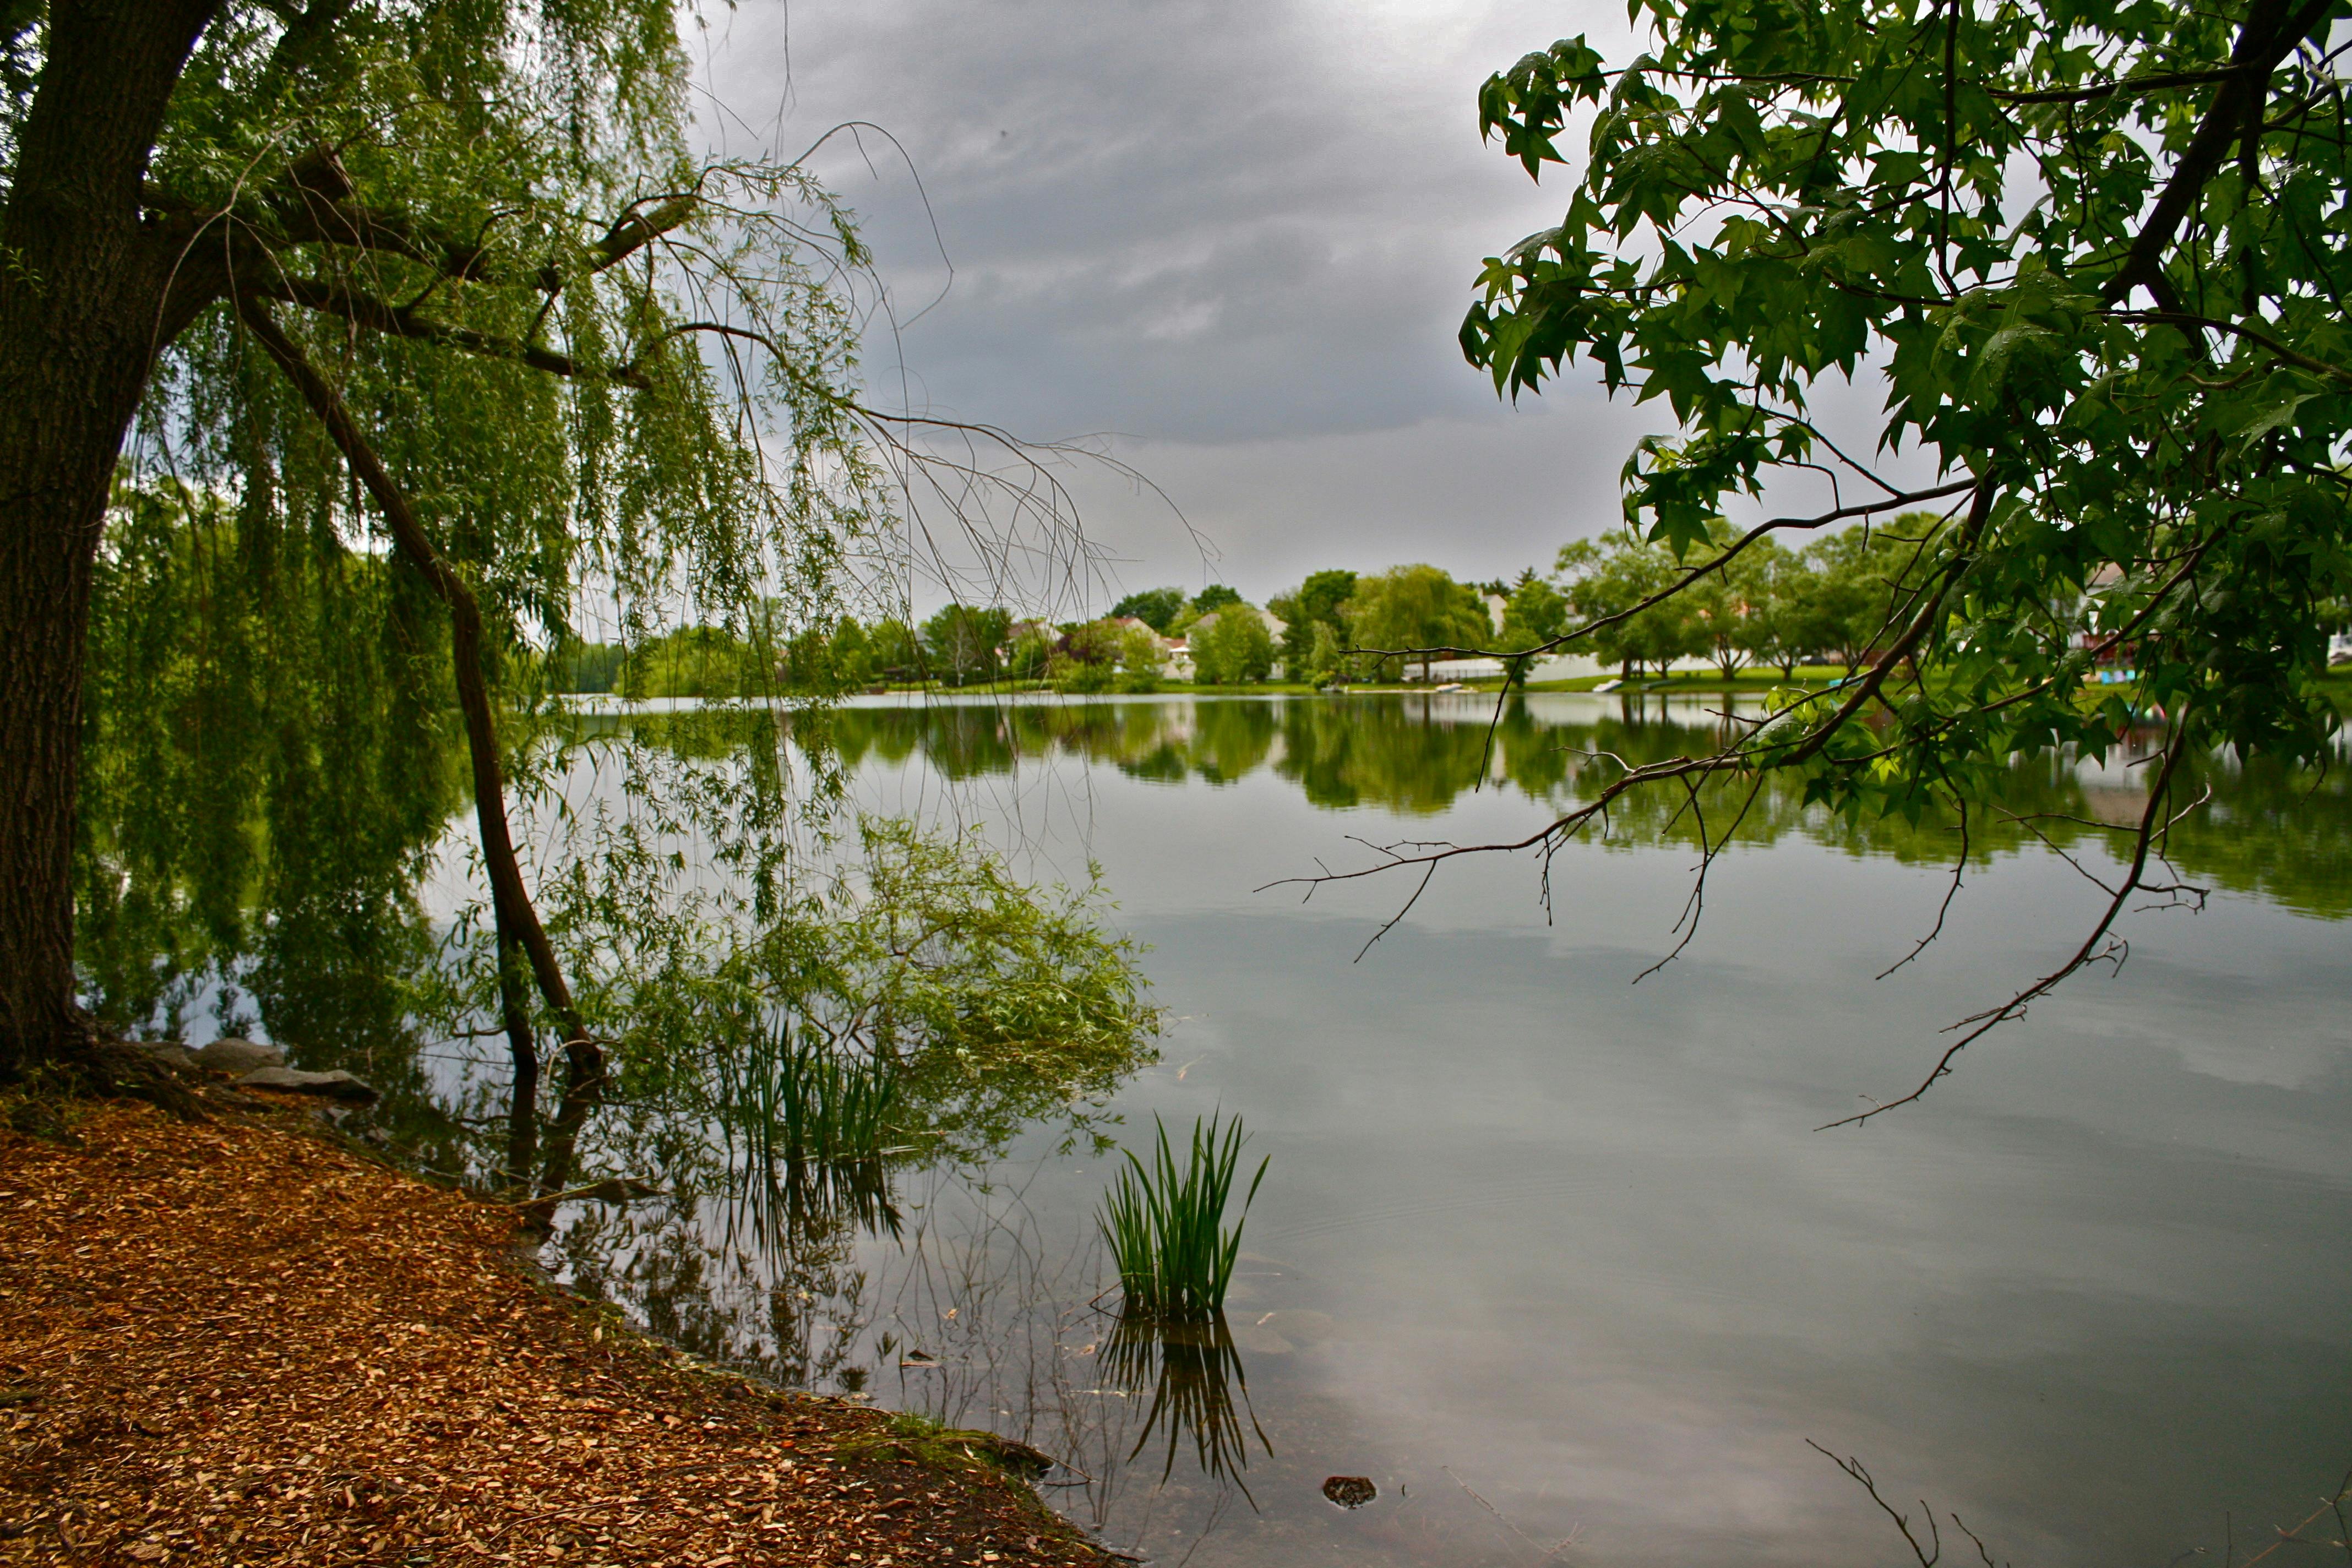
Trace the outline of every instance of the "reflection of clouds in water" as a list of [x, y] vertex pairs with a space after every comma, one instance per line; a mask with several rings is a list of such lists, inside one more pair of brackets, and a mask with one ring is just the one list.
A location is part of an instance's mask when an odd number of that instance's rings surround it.
[[[1171, 1003], [1211, 995], [1234, 1047], [1181, 1086], [1150, 1078], [1150, 1108], [1180, 1115], [1213, 1099], [1245, 1108], [1278, 1154], [1255, 1243], [1327, 1279], [1362, 1330], [1327, 1377], [1371, 1428], [1414, 1453], [1460, 1456], [1500, 1504], [1618, 1548], [1696, 1562], [1866, 1560], [1874, 1542], [1844, 1482], [1801, 1446], [1813, 1435], [2002, 1528], [2018, 1557], [2064, 1563], [2104, 1529], [2094, 1498], [2146, 1493], [2110, 1472], [2176, 1477], [2175, 1504], [2142, 1521], [2150, 1547], [2197, 1542], [2204, 1501], [2273, 1478], [2326, 1445], [2309, 1380], [2231, 1370], [2232, 1345], [2328, 1332], [2345, 1271], [2306, 1226], [2341, 1229], [2343, 1137], [2334, 1097], [2237, 1105], [2102, 1028], [2115, 986], [2099, 980], [2038, 1008], [2031, 1026], [1971, 1059], [1915, 1117], [1863, 1137], [1810, 1132], [1847, 1093], [1916, 1069], [1907, 1058], [1995, 978], [2034, 960], [2075, 879], [2031, 859], [1972, 877], [1974, 912], [1928, 967], [1874, 987], [1852, 951], [1908, 927], [1913, 878], [1881, 862], [1782, 853], [1722, 909], [1706, 950], [1637, 990], [1611, 912], [1661, 861], [1601, 861], [1625, 879], [1554, 931], [1517, 937], [1475, 920], [1477, 897], [1360, 967], [1336, 951], [1316, 971], [1297, 913], [1162, 915], [1144, 924]], [[2266, 945], [2339, 978], [2331, 927], [2233, 900], [2248, 930], [2216, 951], [2215, 965], [2238, 971]], [[2195, 993], [2193, 973], [2133, 970], [2158, 1040]], [[2270, 1454], [2217, 1464], [2202, 1437], [2267, 1409]], [[2213, 1370], [2198, 1386], [2113, 1366], [2126, 1343], [2168, 1343], [2174, 1363]], [[2261, 1309], [2215, 1312], [2210, 1282], [2267, 1276]], [[1680, 1510], [1664, 1500], [1712, 1496], [1718, 1478], [1739, 1508]], [[1250, 851], [1237, 845], [1195, 878], [1211, 884]], [[2212, 932], [2212, 917], [2167, 934], [2168, 946]], [[2044, 1394], [2069, 1408], [2066, 1433], [2048, 1428]]]
[[2116, 984], [2102, 988], [2098, 1016], [2082, 1021], [2084, 1032], [2162, 1043], [2186, 1070], [2232, 1083], [2297, 1091], [2319, 1088], [2342, 1078], [2352, 1064], [2352, 1022], [2337, 976], [2284, 963], [2265, 963], [2263, 973], [2228, 973], [2195, 963], [2192, 945], [2177, 963], [2144, 952], [2134, 956]]
[[2267, 1085], [2293, 1090], [2311, 1087], [2343, 1071], [2352, 1049], [2352, 1032], [2345, 1029], [2339, 1019], [2330, 1018], [2330, 1033], [2291, 1033], [2284, 1037], [2258, 1040], [2242, 1036], [2234, 1039], [2217, 1034], [2182, 1040], [2174, 1048], [2187, 1069], [2231, 1082]]

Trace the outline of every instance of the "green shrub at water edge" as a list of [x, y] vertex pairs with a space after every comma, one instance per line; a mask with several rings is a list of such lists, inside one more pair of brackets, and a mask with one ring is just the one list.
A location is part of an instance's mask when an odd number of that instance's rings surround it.
[[1150, 1166], [1127, 1151], [1128, 1166], [1107, 1196], [1097, 1223], [1118, 1272], [1126, 1313], [1163, 1318], [1206, 1317], [1220, 1312], [1238, 1253], [1243, 1223], [1269, 1163], [1263, 1159], [1230, 1230], [1222, 1222], [1235, 1181], [1244, 1133], [1239, 1116], [1220, 1133], [1219, 1118], [1195, 1123], [1186, 1160], [1180, 1166], [1165, 1129], [1155, 1115], [1158, 1142]]

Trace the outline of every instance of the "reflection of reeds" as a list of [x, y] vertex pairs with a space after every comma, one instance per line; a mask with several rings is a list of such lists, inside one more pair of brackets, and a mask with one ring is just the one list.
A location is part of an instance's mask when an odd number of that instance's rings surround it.
[[763, 1098], [761, 1123], [781, 1136], [784, 1153], [791, 1159], [823, 1162], [873, 1159], [882, 1152], [898, 1088], [896, 1060], [886, 1053], [843, 1053], [803, 1034], [796, 1036], [782, 1023], [758, 1036], [745, 1072], [745, 1087]]
[[1123, 1314], [1103, 1343], [1100, 1362], [1107, 1379], [1125, 1387], [1152, 1387], [1152, 1399], [1129, 1460], [1137, 1458], [1164, 1426], [1166, 1446], [1161, 1481], [1171, 1475], [1181, 1437], [1191, 1435], [1201, 1470], [1212, 1478], [1230, 1479], [1255, 1507], [1240, 1473], [1247, 1463], [1247, 1436], [1254, 1433], [1261, 1448], [1270, 1453], [1270, 1446], [1249, 1405], [1244, 1368], [1222, 1312], [1202, 1320], [1176, 1323]]
[[1161, 1124], [1149, 1165], [1129, 1152], [1127, 1165], [1105, 1200], [1098, 1224], [1118, 1272], [1124, 1309], [1102, 1347], [1104, 1371], [1120, 1385], [1154, 1390], [1130, 1461], [1164, 1428], [1167, 1438], [1161, 1481], [1168, 1479], [1181, 1439], [1189, 1433], [1203, 1474], [1231, 1480], [1249, 1498], [1239, 1472], [1245, 1467], [1249, 1432], [1265, 1447], [1266, 1440], [1249, 1408], [1244, 1372], [1222, 1310], [1239, 1249], [1242, 1226], [1268, 1163], [1262, 1160], [1230, 1230], [1222, 1223], [1237, 1178], [1244, 1133], [1239, 1118], [1222, 1129], [1216, 1117], [1197, 1121], [1181, 1163]]
[[1098, 1224], [1118, 1273], [1127, 1315], [1185, 1321], [1204, 1319], [1221, 1311], [1239, 1248], [1242, 1226], [1268, 1163], [1263, 1160], [1232, 1228], [1224, 1230], [1222, 1221], [1236, 1177], [1244, 1134], [1239, 1116], [1220, 1135], [1218, 1118], [1195, 1122], [1186, 1159], [1180, 1166], [1163, 1125], [1159, 1124], [1156, 1146], [1150, 1166], [1128, 1151], [1128, 1166], [1107, 1196]]
[[760, 1230], [772, 1240], [782, 1240], [819, 1222], [848, 1222], [896, 1235], [899, 1226], [883, 1159], [899, 1087], [896, 1062], [885, 1054], [845, 1054], [793, 1031], [781, 1020], [772, 1029], [754, 1031], [742, 1052], [722, 1054], [715, 1066], [716, 1102], [730, 1144], [740, 1136], [753, 1169], [745, 1192]]
[[789, 1159], [764, 1168], [750, 1192], [760, 1230], [772, 1245], [789, 1243], [811, 1233], [828, 1233], [849, 1225], [894, 1237], [900, 1234], [901, 1218], [894, 1203], [887, 1171], [879, 1159], [819, 1161]]

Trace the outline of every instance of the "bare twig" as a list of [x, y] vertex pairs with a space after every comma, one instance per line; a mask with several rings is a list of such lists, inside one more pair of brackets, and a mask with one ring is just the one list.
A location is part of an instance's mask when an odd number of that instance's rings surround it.
[[2288, 1543], [2313, 1544], [2301, 1539], [2301, 1531], [2325, 1514], [2333, 1513], [2338, 1523], [2339, 1540], [2332, 1544], [2344, 1548], [2348, 1561], [2352, 1561], [2352, 1529], [2347, 1526], [2344, 1506], [2347, 1499], [2352, 1497], [2352, 1471], [2348, 1471], [2333, 1494], [2322, 1500], [2317, 1507], [2293, 1526], [2282, 1529], [2273, 1527], [2278, 1539], [2249, 1559], [2245, 1568], [2251, 1568]]
[[1635, 975], [1632, 984], [1637, 984], [1678, 957], [1696, 938], [1704, 910], [1706, 880], [1718, 855], [1732, 840], [1763, 788], [1766, 774], [1760, 770], [1752, 773], [1750, 786], [1733, 819], [1722, 833], [1710, 839], [1699, 793], [1702, 784], [1688, 778], [1682, 781], [1689, 797], [1686, 805], [1698, 826], [1702, 855], [1684, 911], [1675, 926], [1680, 937], [1672, 950]]
[[1966, 799], [1962, 797], [1958, 800], [1959, 845], [1949, 880], [1938, 907], [1934, 923], [1928, 932], [1917, 941], [1910, 952], [1874, 977], [1882, 980], [1917, 959], [1923, 952], [1939, 937], [1954, 898], [1960, 889], [1969, 850], [1969, 817]]
[[1966, 1031], [1940, 1056], [1927, 1076], [1907, 1094], [1892, 1100], [1874, 1103], [1869, 1110], [1823, 1124], [1823, 1128], [1862, 1124], [1887, 1110], [1916, 1101], [1949, 1071], [1952, 1061], [1969, 1045], [2000, 1025], [2023, 1015], [2029, 1004], [2048, 994], [2069, 975], [2103, 957], [2120, 962], [2121, 954], [2103, 944], [2133, 889], [2140, 886], [2158, 823], [2168, 820], [2164, 813], [2174, 773], [2187, 750], [2189, 734], [2184, 713], [2163, 753], [2163, 762], [2134, 841], [2132, 855], [2126, 874], [2095, 923], [2066, 962], [1996, 1007], [1970, 1016], [1950, 1027]]
[[1932, 1511], [1922, 1499], [1919, 1504], [1930, 1531], [1930, 1544], [1925, 1548], [1918, 1542], [1907, 1517], [1895, 1509], [1879, 1492], [1870, 1473], [1857, 1458], [1850, 1457], [1842, 1458], [1814, 1440], [1806, 1438], [1807, 1445], [1824, 1456], [1863, 1487], [1871, 1499], [1894, 1522], [1906, 1540], [1921, 1568], [1933, 1568], [1940, 1557], [1940, 1537]]

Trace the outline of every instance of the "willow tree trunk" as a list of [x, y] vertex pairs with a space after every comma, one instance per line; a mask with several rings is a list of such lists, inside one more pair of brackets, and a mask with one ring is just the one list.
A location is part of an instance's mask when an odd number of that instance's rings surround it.
[[50, 0], [46, 55], [0, 210], [0, 1079], [87, 1057], [91, 1034], [76, 1003], [70, 875], [79, 776], [83, 660], [96, 547], [121, 442], [175, 311], [165, 305], [175, 257], [142, 226], [142, 180], [172, 91], [217, 0]]

